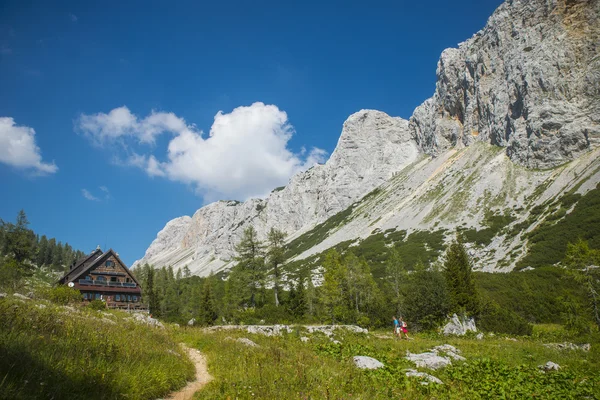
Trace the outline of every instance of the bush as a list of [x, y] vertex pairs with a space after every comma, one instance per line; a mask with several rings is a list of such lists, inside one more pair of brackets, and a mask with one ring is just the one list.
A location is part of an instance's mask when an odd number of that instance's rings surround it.
[[49, 300], [53, 302], [61, 305], [65, 305], [82, 301], [82, 296], [79, 290], [65, 286], [59, 286], [53, 288], [48, 291], [47, 295]]
[[533, 330], [533, 326], [520, 316], [513, 311], [500, 307], [496, 302], [488, 301], [483, 305], [477, 324], [480, 329], [488, 332], [503, 333], [517, 335], [531, 335]]
[[93, 310], [98, 310], [96, 311], [105, 310], [106, 308], [106, 304], [101, 300], [93, 300], [86, 306], [89, 308]]

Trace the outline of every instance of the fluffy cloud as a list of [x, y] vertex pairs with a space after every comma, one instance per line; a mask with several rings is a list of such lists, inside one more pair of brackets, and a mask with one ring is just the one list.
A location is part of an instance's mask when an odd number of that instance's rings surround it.
[[308, 152], [294, 153], [288, 149], [288, 143], [295, 131], [288, 121], [287, 114], [276, 106], [258, 102], [248, 106], [238, 107], [230, 113], [217, 112], [213, 124], [207, 137], [193, 125], [186, 124], [185, 120], [172, 113], [154, 111], [148, 116], [140, 120], [125, 106], [114, 109], [107, 114], [82, 115], [76, 123], [78, 129], [98, 144], [104, 144], [125, 141], [137, 144], [154, 143], [157, 136], [163, 133], [169, 133], [173, 136], [169, 143], [162, 162], [153, 154], [141, 154], [131, 151], [123, 163], [143, 169], [150, 176], [158, 176], [193, 185], [199, 193], [212, 200], [222, 197], [242, 199], [265, 195], [274, 187], [286, 184], [292, 175], [324, 160], [326, 155], [324, 151], [316, 148]]
[[15, 125], [14, 119], [9, 117], [0, 117], [0, 162], [17, 168], [31, 170], [40, 174], [44, 174], [55, 173], [58, 169], [57, 165], [42, 162], [40, 150], [35, 141], [35, 132], [33, 128]]

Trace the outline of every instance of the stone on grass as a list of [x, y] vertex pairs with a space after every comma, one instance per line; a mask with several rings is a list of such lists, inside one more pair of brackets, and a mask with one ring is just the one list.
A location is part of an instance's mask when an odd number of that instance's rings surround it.
[[542, 369], [544, 372], [553, 371], [558, 371], [561, 367], [557, 364], [551, 361], [549, 361], [544, 365], [540, 365], [538, 368]]
[[443, 368], [451, 364], [451, 360], [445, 357], [439, 356], [436, 351], [422, 353], [418, 354], [414, 354], [407, 351], [406, 359], [415, 363], [418, 368], [423, 368], [436, 369]]
[[187, 322], [188, 327], [189, 326], [194, 326], [194, 325], [196, 321], [196, 320], [197, 319], [193, 318], [191, 319]]
[[383, 368], [384, 364], [374, 358], [366, 356], [357, 356], [353, 357], [353, 359], [354, 364], [360, 369], [376, 369]]
[[423, 372], [419, 372], [415, 370], [409, 368], [406, 372], [406, 376], [409, 377], [416, 377], [425, 379], [426, 381], [419, 382], [423, 385], [427, 385], [430, 383], [443, 384], [443, 383], [440, 379], [436, 377]]
[[300, 340], [303, 342], [308, 342], [309, 340], [309, 338], [304, 336], [299, 338], [301, 339]]
[[19, 293], [14, 293], [13, 296], [19, 299], [24, 300], [30, 300], [30, 298], [26, 296]]
[[587, 352], [590, 350], [591, 346], [589, 343], [587, 343], [579, 345], [573, 343], [567, 342], [563, 342], [565, 343], [551, 343], [543, 344], [544, 347], [550, 348], [558, 350], [581, 350]]
[[4, 298], [8, 295], [6, 293], [0, 293], [0, 298]]
[[442, 329], [444, 335], [456, 335], [461, 336], [465, 335], [468, 331], [478, 332], [473, 318], [460, 317], [460, 319], [457, 314], [453, 314], [449, 321]]
[[237, 338], [236, 341], [250, 347], [259, 347], [259, 345], [247, 338]]
[[476, 337], [478, 340], [482, 340], [484, 337], [483, 333], [478, 333]]

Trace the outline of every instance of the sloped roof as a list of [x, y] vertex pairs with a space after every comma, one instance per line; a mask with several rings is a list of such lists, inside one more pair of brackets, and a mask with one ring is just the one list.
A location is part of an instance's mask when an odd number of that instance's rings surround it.
[[66, 278], [70, 275], [77, 272], [81, 269], [93, 262], [98, 257], [102, 255], [102, 251], [98, 248], [92, 252], [88, 255], [81, 258], [75, 262], [74, 266], [67, 271], [64, 276], [60, 278], [59, 283], [66, 283]]
[[[75, 275], [67, 281], [72, 282], [78, 279], [80, 276], [85, 275], [91, 270], [96, 267], [100, 264], [110, 256], [114, 256], [125, 269], [129, 277], [140, 287], [142, 287], [137, 280], [133, 275], [127, 266], [119, 257], [115, 251], [111, 249], [104, 253], [103, 254], [101, 250], [97, 249], [82, 264], [77, 267], [80, 270], [75, 271]], [[62, 283], [67, 283], [66, 277], [74, 272], [74, 270], [70, 270], [59, 282]]]

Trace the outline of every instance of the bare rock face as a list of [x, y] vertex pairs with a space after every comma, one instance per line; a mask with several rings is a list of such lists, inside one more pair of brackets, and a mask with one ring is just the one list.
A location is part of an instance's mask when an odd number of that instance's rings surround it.
[[201, 208], [191, 217], [181, 217], [169, 222], [146, 251], [144, 258], [135, 262], [133, 266], [148, 263], [155, 266], [172, 265], [175, 269], [187, 265], [194, 274], [207, 275], [226, 266], [233, 253], [234, 247], [239, 241], [244, 229], [251, 225], [256, 229], [260, 238], [265, 238], [272, 226], [290, 235], [308, 229], [344, 209], [387, 180], [396, 172], [416, 160], [419, 150], [408, 129], [408, 121], [391, 117], [381, 111], [363, 110], [350, 116], [345, 123], [337, 147], [325, 165], [316, 165], [304, 172], [293, 176], [286, 187], [273, 191], [267, 199], [251, 199], [244, 202], [230, 201], [219, 201]]
[[416, 109], [410, 120], [411, 132], [423, 150], [429, 154], [435, 155], [453, 146], [467, 146], [476, 141], [483, 141], [506, 148], [507, 154], [514, 162], [530, 168], [547, 168], [569, 161], [600, 142], [600, 0], [508, 0], [495, 11], [484, 28], [456, 49], [446, 49], [438, 62], [436, 91], [433, 96]]
[[[444, 50], [438, 63], [436, 89], [433, 95], [415, 110], [409, 121], [372, 110], [363, 110], [350, 116], [345, 123], [337, 147], [326, 164], [315, 166], [292, 177], [287, 187], [275, 189], [266, 199], [251, 199], [244, 202], [219, 201], [201, 208], [191, 217], [182, 217], [169, 222], [135, 265], [148, 263], [157, 267], [171, 265], [176, 269], [188, 266], [193, 273], [200, 276], [232, 267], [231, 258], [245, 228], [253, 225], [262, 239], [272, 227], [287, 232], [289, 240], [299, 236], [338, 212], [344, 210], [380, 185], [391, 185], [393, 175], [405, 176], [406, 182], [385, 195], [393, 201], [384, 208], [380, 205], [360, 221], [351, 221], [324, 240], [297, 257], [301, 258], [325, 250], [340, 241], [364, 237], [376, 228], [425, 229], [451, 212], [445, 209], [434, 218], [433, 211], [443, 208], [441, 202], [434, 204], [427, 199], [448, 186], [444, 182], [437, 188], [428, 188], [428, 182], [453, 177], [444, 173], [449, 165], [456, 165], [455, 173], [466, 177], [479, 171], [484, 173], [473, 178], [471, 200], [485, 199], [485, 192], [496, 193], [502, 182], [511, 183], [511, 197], [504, 201], [520, 207], [525, 193], [530, 194], [551, 174], [537, 176], [532, 169], [553, 167], [577, 158], [585, 158], [600, 142], [600, 0], [507, 0], [494, 12], [483, 29], [456, 48]], [[460, 160], [464, 153], [483, 156], [491, 145], [502, 147], [507, 152], [475, 167], [477, 159]], [[453, 229], [462, 217], [458, 215], [444, 228]], [[477, 226], [476, 218], [469, 217], [469, 225]], [[443, 193], [443, 199], [452, 200], [450, 193]], [[478, 206], [473, 215], [484, 215]], [[470, 147], [455, 157], [465, 145]]]

